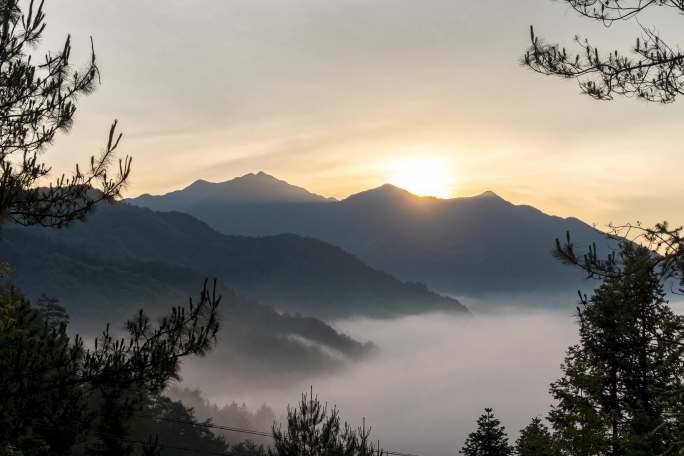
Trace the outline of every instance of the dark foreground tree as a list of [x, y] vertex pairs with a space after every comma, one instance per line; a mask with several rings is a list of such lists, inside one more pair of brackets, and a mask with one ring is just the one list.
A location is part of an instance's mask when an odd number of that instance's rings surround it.
[[505, 428], [495, 416], [492, 408], [486, 408], [481, 416], [477, 419], [477, 429], [468, 436], [460, 453], [466, 456], [507, 456], [513, 454], [513, 449], [509, 443]]
[[521, 430], [520, 435], [515, 445], [515, 454], [518, 456], [560, 456], [560, 453], [547, 426], [543, 424], [541, 418], [534, 418], [528, 426]]
[[[639, 224], [634, 225], [610, 226], [609, 236], [614, 242], [618, 250], [625, 241], [640, 245], [658, 254], [653, 256], [648, 264], [654, 273], [658, 275], [662, 281], [667, 281], [668, 290], [680, 294], [684, 294], [684, 239], [682, 235], [683, 227], [672, 228], [666, 221], [651, 227], [645, 227]], [[555, 254], [565, 263], [581, 268], [589, 278], [605, 280], [612, 279], [618, 279], [625, 274], [624, 265], [618, 252], [614, 251], [605, 257], [600, 256], [595, 244], [590, 246], [585, 253], [579, 253], [571, 238], [570, 233], [567, 233], [565, 241], [556, 240]]]
[[74, 68], [71, 59], [71, 41], [69, 36], [61, 49], [38, 56], [35, 50], [40, 41], [46, 26], [43, 1], [0, 0], [0, 225], [8, 219], [21, 224], [59, 227], [87, 215], [98, 202], [117, 198], [130, 172], [131, 159], [127, 157], [113, 167], [114, 153], [121, 137], [116, 131], [116, 121], [111, 127], [104, 151], [92, 157], [84, 168], [78, 166], [70, 177], [62, 175], [50, 183], [45, 181], [51, 168], [42, 161], [41, 154], [55, 139], [58, 132], [68, 130], [72, 127], [78, 97], [92, 92], [100, 76], [93, 50], [88, 63], [81, 71]]
[[648, 249], [630, 242], [621, 242], [619, 249], [610, 261], [611, 274], [604, 275], [603, 283], [590, 298], [583, 298], [578, 312], [580, 343], [569, 348], [563, 368], [564, 376], [551, 386], [551, 392], [557, 402], [549, 417], [562, 448], [570, 455], [631, 455], [662, 454], [673, 449], [678, 439], [673, 413], [681, 407], [681, 402], [676, 392], [681, 391], [684, 372], [682, 356], [683, 319], [672, 312], [666, 303], [663, 282], [666, 278], [658, 267], [661, 258]]
[[[574, 38], [581, 50], [577, 53], [569, 52], [560, 45], [546, 43], [531, 30], [531, 45], [523, 57], [523, 63], [538, 73], [578, 79], [582, 92], [598, 100], [610, 100], [617, 96], [634, 96], [644, 100], [666, 103], [672, 102], [684, 92], [684, 55], [677, 45], [668, 42], [653, 29], [647, 28], [639, 24], [643, 35], [636, 39], [630, 56], [615, 51], [605, 52], [592, 45], [587, 39]], [[684, 12], [684, 0], [563, 0], [562, 2], [586, 18], [610, 26], [614, 21], [636, 20], [645, 11], [651, 9], [662, 9], [673, 16], [681, 16]]]
[[297, 408], [288, 408], [287, 415], [287, 427], [284, 432], [280, 426], [274, 425], [273, 429], [274, 445], [269, 451], [269, 456], [382, 456], [383, 452], [370, 441], [370, 429], [363, 427], [356, 430], [346, 423], [341, 422], [338, 410], [334, 407], [330, 409], [319, 400], [312, 392], [308, 395], [304, 392]]
[[191, 355], [204, 355], [214, 342], [219, 326], [216, 312], [220, 300], [205, 285], [198, 302], [174, 309], [156, 325], [142, 312], [127, 323], [128, 336], [120, 338], [113, 336], [108, 329], [89, 347], [78, 336], [72, 339], [67, 335], [65, 322], [56, 323], [39, 310], [34, 309], [13, 287], [5, 288], [0, 295], [0, 434], [1, 448], [11, 448], [32, 455], [48, 454], [55, 455], [69, 454], [76, 444], [86, 444], [90, 453], [123, 456], [132, 448], [126, 437], [132, 415], [150, 395], [158, 394], [171, 379], [177, 378], [180, 358]]
[[258, 444], [251, 440], [248, 440], [235, 444], [231, 446], [230, 451], [231, 456], [266, 456], [267, 452], [262, 444]]

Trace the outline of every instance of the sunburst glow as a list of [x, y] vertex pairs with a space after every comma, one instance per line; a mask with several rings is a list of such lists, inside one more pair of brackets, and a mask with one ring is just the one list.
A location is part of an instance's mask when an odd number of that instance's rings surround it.
[[453, 196], [455, 184], [455, 177], [450, 174], [448, 166], [441, 160], [421, 157], [421, 158], [404, 159], [395, 163], [392, 169], [390, 183], [417, 195], [422, 196], [433, 196], [443, 198], [448, 198]]

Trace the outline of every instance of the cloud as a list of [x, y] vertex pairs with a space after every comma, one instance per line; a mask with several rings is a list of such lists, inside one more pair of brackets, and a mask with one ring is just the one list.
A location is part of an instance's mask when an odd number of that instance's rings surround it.
[[336, 327], [357, 339], [371, 340], [379, 346], [375, 356], [332, 373], [305, 376], [295, 381], [287, 378], [265, 385], [238, 383], [229, 366], [198, 364], [195, 372], [184, 371], [186, 384], [202, 388], [212, 400], [217, 402], [244, 401], [254, 407], [266, 402], [280, 415], [288, 404], [295, 404], [301, 392], [308, 391], [310, 384], [323, 400], [340, 407], [342, 416], [353, 424], [360, 424], [363, 417], [373, 428], [375, 437], [389, 448], [435, 456], [456, 454], [466, 436], [474, 427], [474, 421], [484, 407], [492, 406], [506, 426], [512, 439], [532, 417], [545, 415], [552, 400], [547, 393], [549, 383], [558, 377], [565, 349], [578, 338], [575, 323], [569, 311], [554, 313], [521, 313], [492, 314], [466, 319], [437, 314], [388, 320], [358, 320], [338, 322]]

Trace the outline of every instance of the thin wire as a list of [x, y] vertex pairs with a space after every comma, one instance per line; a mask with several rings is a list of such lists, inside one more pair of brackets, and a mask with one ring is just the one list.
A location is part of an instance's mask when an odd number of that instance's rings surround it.
[[[139, 415], [154, 419], [179, 424], [193, 426], [216, 429], [229, 431], [238, 433], [242, 433], [260, 436], [273, 438], [273, 434], [262, 431], [241, 428], [226, 426], [203, 423], [199, 423], [188, 421], [172, 419], [170, 418], [156, 417], [149, 415]], [[401, 456], [419, 456], [418, 454], [387, 450], [382, 450], [386, 455]]]
[[142, 416], [146, 416], [146, 417], [159, 420], [178, 424], [187, 425], [210, 428], [224, 430], [238, 433], [242, 433], [266, 437], [272, 437], [272, 433], [254, 430], [235, 427], [216, 425], [204, 423], [199, 423], [188, 421], [160, 417], [156, 417], [148, 415], [139, 415]]
[[[176, 450], [192, 452], [217, 456], [232, 456], [231, 453], [220, 452], [216, 452], [208, 450], [203, 450], [189, 447], [185, 447], [163, 444], [157, 441], [156, 444], [159, 448], [172, 449]], [[101, 435], [106, 435], [115, 439], [125, 442], [138, 445], [143, 448], [153, 442], [146, 442], [138, 440], [134, 440], [105, 433], [98, 433]]]

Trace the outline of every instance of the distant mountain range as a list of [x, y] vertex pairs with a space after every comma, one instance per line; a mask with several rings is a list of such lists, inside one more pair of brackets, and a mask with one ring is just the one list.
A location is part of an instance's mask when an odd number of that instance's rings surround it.
[[466, 312], [465, 308], [456, 300], [433, 293], [422, 284], [402, 282], [386, 273], [375, 270], [341, 249], [321, 241], [293, 235], [283, 235], [253, 238], [222, 235], [188, 214], [157, 212], [122, 203], [101, 206], [87, 221], [61, 230], [7, 226], [0, 241], [3, 262], [8, 261], [12, 268], [12, 280], [33, 293], [43, 293], [85, 305], [78, 313], [83, 316], [91, 312], [97, 317], [120, 308], [127, 313], [159, 295], [168, 298], [186, 296], [194, 292], [203, 277], [215, 277], [227, 287], [281, 310], [323, 318], [362, 316], [395, 316], [436, 310]]
[[386, 271], [404, 280], [421, 281], [434, 289], [458, 295], [475, 295], [484, 293], [572, 291], [582, 283], [582, 274], [551, 257], [555, 240], [570, 231], [578, 248], [596, 242], [600, 250], [609, 247], [604, 234], [576, 218], [564, 218], [548, 215], [530, 206], [512, 204], [490, 191], [474, 197], [447, 199], [417, 196], [390, 184], [353, 195], [341, 201], [329, 200], [261, 172], [220, 183], [197, 182], [184, 189], [159, 196], [144, 195], [127, 201], [133, 204], [161, 211], [174, 210], [189, 213], [225, 234], [259, 236], [289, 233], [311, 237], [342, 247], [373, 267]]

